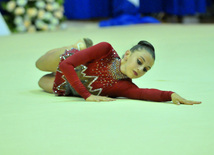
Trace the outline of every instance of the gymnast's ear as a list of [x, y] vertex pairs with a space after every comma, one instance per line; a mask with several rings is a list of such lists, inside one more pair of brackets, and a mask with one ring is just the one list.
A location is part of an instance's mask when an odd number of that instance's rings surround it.
[[125, 53], [125, 56], [130, 56], [131, 55], [131, 51], [129, 50], [128, 49]]
[[127, 62], [127, 60], [131, 54], [131, 51], [129, 50], [127, 50], [124, 55], [123, 57]]

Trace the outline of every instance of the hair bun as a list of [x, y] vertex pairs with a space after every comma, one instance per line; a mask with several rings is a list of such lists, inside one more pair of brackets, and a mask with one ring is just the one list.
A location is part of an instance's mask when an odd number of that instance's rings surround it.
[[138, 42], [138, 45], [144, 46], [148, 44], [151, 44], [146, 41], [142, 40], [143, 41]]
[[137, 43], [139, 44], [137, 45], [144, 46], [151, 48], [154, 52], [155, 51], [153, 45], [147, 41], [143, 40]]

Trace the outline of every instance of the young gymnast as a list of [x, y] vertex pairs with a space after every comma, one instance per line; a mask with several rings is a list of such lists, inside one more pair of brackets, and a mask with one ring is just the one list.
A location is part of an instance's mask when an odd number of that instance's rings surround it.
[[122, 59], [118, 55], [112, 46], [106, 42], [102, 42], [94, 45], [90, 39], [85, 38], [78, 41], [73, 45], [51, 50], [37, 60], [36, 64], [37, 68], [43, 71], [53, 72], [44, 76], [39, 81], [39, 86], [46, 92], [54, 93], [58, 96], [81, 96], [87, 101], [114, 101], [116, 97], [125, 97], [133, 99], [145, 100], [161, 102], [167, 101], [171, 101], [175, 104], [186, 104], [188, 105], [199, 104], [202, 102], [186, 100], [174, 92], [170, 91], [163, 91], [156, 89], [152, 89], [138, 88], [131, 80], [142, 76], [152, 68], [155, 60], [155, 49], [148, 41], [141, 41], [129, 50], [126, 51]]

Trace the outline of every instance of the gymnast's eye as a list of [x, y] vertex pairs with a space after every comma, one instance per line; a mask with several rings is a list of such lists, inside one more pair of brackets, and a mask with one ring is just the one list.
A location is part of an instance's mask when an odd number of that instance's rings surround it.
[[142, 63], [138, 58], [137, 61], [138, 65], [142, 65]]
[[149, 71], [145, 68], [142, 70], [145, 72]]

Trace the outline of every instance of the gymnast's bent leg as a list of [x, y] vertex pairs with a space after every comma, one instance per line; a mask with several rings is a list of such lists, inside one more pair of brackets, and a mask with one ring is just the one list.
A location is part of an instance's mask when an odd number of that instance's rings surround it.
[[81, 50], [85, 49], [93, 45], [93, 43], [91, 39], [85, 38], [83, 39], [78, 41], [74, 44], [73, 45], [60, 48], [57, 48], [49, 51], [38, 59], [36, 62], [36, 66], [39, 70], [44, 71], [52, 72], [52, 73], [44, 75], [39, 81], [38, 83], [41, 88], [45, 91], [51, 93], [52, 93], [52, 89], [55, 78], [55, 73], [59, 64], [60, 60], [60, 56], [66, 51], [64, 50], [74, 48]]
[[90, 39], [85, 38], [78, 41], [74, 44], [70, 46], [67, 46], [60, 48], [53, 49], [49, 51], [39, 58], [36, 62], [36, 66], [39, 70], [44, 71], [52, 72], [56, 72], [58, 65], [60, 61], [60, 57], [65, 51], [67, 49], [75, 48], [81, 50], [85, 49], [93, 45], [93, 41], [92, 43], [91, 39]]

